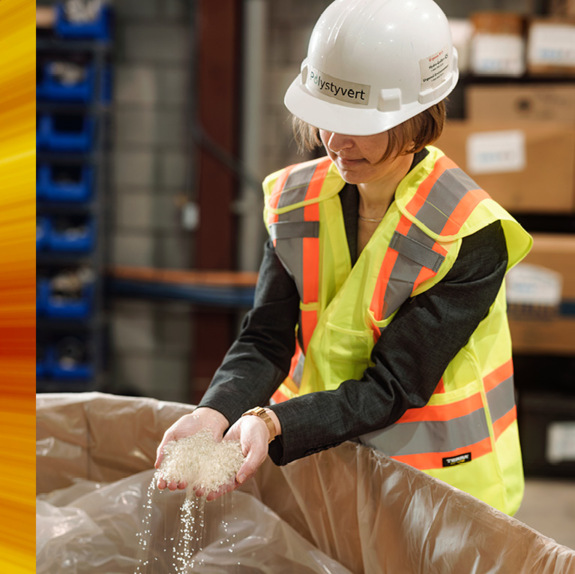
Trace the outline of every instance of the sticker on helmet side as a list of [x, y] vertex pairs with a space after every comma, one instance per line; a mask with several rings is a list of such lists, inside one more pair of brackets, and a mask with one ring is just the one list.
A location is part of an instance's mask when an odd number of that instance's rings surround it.
[[442, 84], [451, 70], [452, 65], [450, 55], [448, 48], [445, 48], [436, 53], [420, 60], [421, 84], [421, 91], [433, 89]]
[[358, 105], [368, 105], [369, 98], [370, 86], [363, 84], [345, 81], [331, 76], [309, 66], [305, 84], [310, 91], [348, 103]]

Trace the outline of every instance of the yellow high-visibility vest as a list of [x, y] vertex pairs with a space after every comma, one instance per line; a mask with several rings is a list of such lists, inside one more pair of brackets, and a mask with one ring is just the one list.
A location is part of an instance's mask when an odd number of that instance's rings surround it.
[[[361, 378], [364, 370], [373, 364], [370, 357], [374, 344], [404, 301], [432, 287], [444, 278], [456, 261], [462, 239], [499, 219], [507, 242], [509, 270], [530, 251], [532, 240], [520, 225], [436, 147], [428, 146], [429, 154], [404, 177], [384, 218], [352, 268], [339, 194], [345, 183], [328, 157], [292, 166], [268, 176], [264, 183], [266, 202], [264, 217], [278, 256], [296, 283], [300, 296], [299, 339], [290, 374], [272, 398], [276, 403], [306, 393], [338, 388], [342, 381]], [[447, 368], [426, 407], [410, 409], [392, 426], [360, 437], [360, 441], [467, 492], [510, 515], [518, 509], [523, 493], [523, 477], [514, 394], [511, 342], [507, 320], [504, 284], [489, 312]]]

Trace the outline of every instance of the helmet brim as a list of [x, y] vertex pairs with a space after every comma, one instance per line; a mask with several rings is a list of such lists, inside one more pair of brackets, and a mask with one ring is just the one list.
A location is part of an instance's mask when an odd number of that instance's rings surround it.
[[458, 80], [457, 68], [451, 78], [451, 85], [440, 97], [423, 105], [418, 102], [406, 103], [397, 111], [384, 112], [373, 108], [364, 108], [336, 103], [332, 99], [328, 101], [311, 93], [301, 80], [301, 74], [293, 81], [286, 92], [283, 103], [292, 114], [308, 124], [317, 128], [331, 132], [348, 135], [359, 136], [372, 135], [386, 131], [402, 123], [441, 101], [452, 91]]

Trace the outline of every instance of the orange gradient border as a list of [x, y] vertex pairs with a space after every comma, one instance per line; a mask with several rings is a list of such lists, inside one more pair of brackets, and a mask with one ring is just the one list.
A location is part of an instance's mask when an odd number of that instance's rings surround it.
[[36, 169], [35, 132], [35, 4], [29, 0], [0, 0], [0, 572], [10, 574], [35, 572], [35, 316], [35, 173]]

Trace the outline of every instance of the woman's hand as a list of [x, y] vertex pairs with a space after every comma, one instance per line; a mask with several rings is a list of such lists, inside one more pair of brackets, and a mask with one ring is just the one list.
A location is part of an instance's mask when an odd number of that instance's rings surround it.
[[[230, 428], [224, 437], [224, 440], [239, 440], [245, 459], [237, 474], [234, 482], [226, 485], [217, 491], [208, 494], [207, 500], [213, 500], [228, 492], [234, 490], [254, 475], [266, 458], [268, 454], [268, 446], [270, 438], [270, 432], [267, 426], [263, 420], [256, 416], [241, 416]], [[276, 429], [275, 434], [277, 435], [281, 434], [281, 426], [278, 418], [270, 409], [266, 409], [273, 421]]]
[[[164, 456], [164, 447], [169, 442], [191, 436], [202, 430], [209, 429], [212, 433], [214, 439], [217, 443], [222, 440], [223, 434], [229, 425], [229, 421], [219, 412], [213, 409], [206, 407], [198, 407], [194, 412], [183, 416], [179, 419], [166, 431], [162, 440], [157, 449], [157, 457], [154, 465], [157, 470], [160, 466]], [[173, 482], [167, 483], [163, 478], [159, 478], [158, 483], [158, 489], [165, 489], [167, 486], [170, 490], [185, 489], [188, 485], [184, 482]]]

